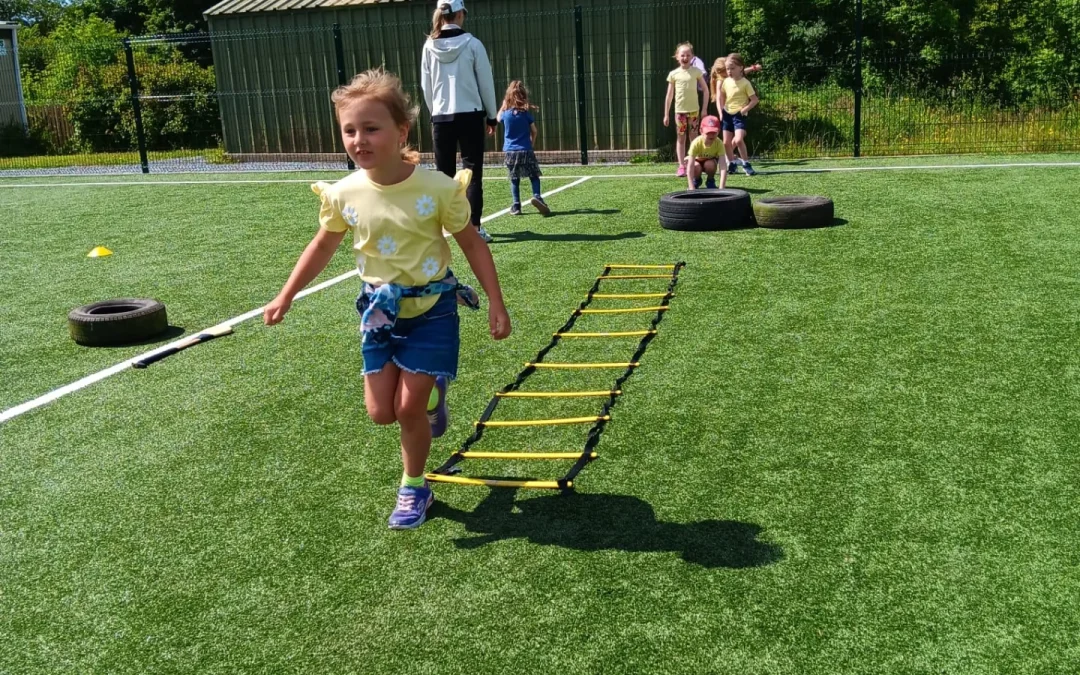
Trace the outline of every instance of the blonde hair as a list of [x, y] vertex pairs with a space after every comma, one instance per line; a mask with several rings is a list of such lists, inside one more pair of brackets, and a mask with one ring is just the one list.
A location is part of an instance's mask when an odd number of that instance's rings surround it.
[[719, 83], [723, 81], [728, 75], [726, 65], [726, 61], [724, 57], [719, 57], [714, 62], [710, 70], [710, 83], [711, 89], [714, 94], [718, 89]]
[[525, 110], [532, 109], [539, 110], [538, 106], [531, 104], [528, 99], [528, 92], [526, 88], [520, 80], [515, 80], [510, 82], [505, 94], [503, 102], [503, 108], [508, 110], [515, 109], [520, 109]]
[[459, 12], [454, 14], [443, 12], [442, 8], [437, 6], [432, 18], [432, 29], [429, 36], [432, 40], [437, 39], [443, 26], [448, 23], [460, 23], [454, 20], [463, 12]]
[[685, 47], [689, 49], [693, 57], [694, 53], [694, 49], [692, 43], [686, 42], [679, 43], [676, 47], [673, 57], [678, 61], [678, 54], [681, 49]]
[[[356, 75], [348, 84], [339, 86], [330, 96], [340, 123], [340, 112], [351, 104], [364, 100], [375, 100], [385, 106], [394, 122], [400, 128], [410, 128], [414, 125], [418, 112], [418, 108], [410, 105], [410, 98], [402, 87], [401, 80], [395, 75], [379, 67]], [[401, 157], [404, 161], [419, 165], [419, 153], [406, 144], [401, 150]]]

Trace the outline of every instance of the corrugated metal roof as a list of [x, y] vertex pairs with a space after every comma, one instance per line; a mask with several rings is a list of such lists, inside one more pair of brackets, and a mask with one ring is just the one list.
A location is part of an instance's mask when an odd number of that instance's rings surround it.
[[204, 12], [204, 16], [243, 14], [259, 12], [267, 12], [314, 9], [347, 7], [352, 6], [383, 4], [391, 2], [404, 2], [410, 0], [224, 0]]

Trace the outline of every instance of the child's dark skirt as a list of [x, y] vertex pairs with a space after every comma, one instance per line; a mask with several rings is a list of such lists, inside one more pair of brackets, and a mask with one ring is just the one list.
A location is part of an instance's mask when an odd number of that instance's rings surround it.
[[524, 150], [522, 151], [509, 151], [505, 153], [505, 165], [508, 170], [510, 179], [537, 178], [542, 175], [535, 153], [531, 150]]

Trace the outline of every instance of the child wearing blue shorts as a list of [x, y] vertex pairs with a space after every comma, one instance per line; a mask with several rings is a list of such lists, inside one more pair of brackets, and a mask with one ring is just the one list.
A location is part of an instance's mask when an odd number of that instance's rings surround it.
[[511, 328], [490, 250], [470, 221], [470, 206], [465, 194], [470, 172], [464, 170], [455, 178], [418, 167], [418, 154], [405, 145], [415, 115], [397, 77], [379, 69], [360, 74], [332, 94], [344, 146], [359, 170], [333, 185], [319, 182], [312, 187], [321, 198], [320, 229], [299, 259], [282, 291], [263, 310], [266, 325], [278, 324], [290, 308], [294, 296], [323, 270], [348, 231], [363, 286], [357, 305], [361, 318], [366, 410], [375, 424], [400, 425], [403, 476], [389, 524], [392, 529], [412, 529], [423, 523], [434, 496], [423, 475], [433, 436], [442, 435], [447, 425], [446, 387], [457, 375], [459, 342], [458, 303], [479, 308], [479, 296], [470, 288], [459, 283], [449, 268], [450, 250], [442, 230], [452, 233], [488, 297], [490, 334], [498, 341], [510, 335]]
[[729, 167], [729, 173], [734, 173], [736, 165], [741, 165], [748, 176], [753, 176], [756, 172], [747, 160], [749, 155], [745, 144], [746, 130], [746, 114], [759, 103], [759, 99], [752, 85], [745, 76], [745, 65], [741, 55], [734, 53], [728, 56], [726, 60], [727, 77], [723, 81], [716, 93], [717, 108], [721, 111], [723, 132], [725, 149], [728, 157], [733, 157], [734, 149], [738, 149], [741, 155]]

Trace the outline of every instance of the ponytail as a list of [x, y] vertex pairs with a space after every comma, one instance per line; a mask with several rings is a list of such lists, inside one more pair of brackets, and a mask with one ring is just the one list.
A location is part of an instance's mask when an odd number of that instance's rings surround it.
[[443, 11], [442, 7], [437, 7], [432, 17], [432, 29], [429, 38], [433, 40], [438, 38], [443, 26], [448, 23], [459, 23], [458, 18], [461, 13], [453, 14]]

